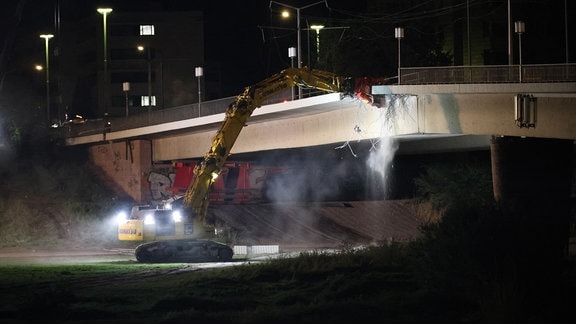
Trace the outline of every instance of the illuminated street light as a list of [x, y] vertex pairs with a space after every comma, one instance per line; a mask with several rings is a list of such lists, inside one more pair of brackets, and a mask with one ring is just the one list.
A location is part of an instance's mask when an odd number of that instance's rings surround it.
[[324, 26], [322, 25], [311, 25], [310, 28], [316, 31], [316, 58], [318, 63], [319, 61], [320, 55], [320, 40], [319, 33], [320, 35], [320, 30], [324, 28]]
[[395, 37], [398, 41], [398, 69], [397, 73], [398, 83], [400, 86], [401, 82], [401, 41], [404, 37], [404, 28], [400, 27], [396, 27], [395, 30]]
[[147, 61], [147, 89], [148, 87], [147, 97], [148, 112], [150, 115], [151, 111], [151, 108], [153, 100], [152, 95], [152, 84], [151, 57], [151, 53], [150, 46], [146, 47], [142, 45], [138, 45], [137, 48], [138, 51], [142, 52], [146, 49]]
[[[45, 54], [46, 76], [46, 116], [49, 122], [50, 122], [50, 84], [49, 63], [49, 40], [55, 36], [51, 34], [43, 34], [39, 36], [45, 40]], [[36, 68], [38, 69], [38, 65]]]
[[518, 35], [519, 47], [519, 82], [522, 82], [522, 45], [521, 41], [522, 35], [525, 31], [525, 23], [522, 21], [516, 21], [514, 25], [515, 27], [515, 31]]
[[107, 15], [112, 12], [112, 8], [97, 8], [97, 12], [103, 15], [103, 35], [104, 67], [104, 81], [103, 96], [104, 96], [103, 100], [105, 112], [105, 115], [108, 115], [108, 94], [107, 96], [108, 90], [107, 91], [108, 83], [108, 65], [107, 58], [108, 60], [107, 39]]
[[[300, 10], [304, 9], [323, 3], [328, 7], [326, 0], [324, 0], [304, 6], [300, 7], [295, 7], [290, 5], [275, 1], [270, 1], [269, 7], [271, 8], [272, 4], [274, 3], [278, 5], [286, 7], [296, 11], [297, 21], [297, 64], [298, 68], [302, 68], [301, 43], [301, 31], [300, 14]], [[287, 10], [283, 10], [281, 14], [284, 19], [290, 17], [290, 12]], [[299, 91], [299, 99], [303, 98], [302, 97], [302, 89], [299, 85], [298, 89]]]

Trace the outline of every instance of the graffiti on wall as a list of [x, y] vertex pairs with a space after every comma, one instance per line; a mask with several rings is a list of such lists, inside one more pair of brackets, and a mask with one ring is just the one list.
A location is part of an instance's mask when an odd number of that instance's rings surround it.
[[151, 198], [154, 200], [162, 200], [172, 196], [172, 192], [169, 189], [173, 184], [175, 177], [175, 173], [171, 172], [165, 173], [160, 172], [162, 171], [151, 171], [148, 176], [147, 180], [148, 180], [150, 186]]

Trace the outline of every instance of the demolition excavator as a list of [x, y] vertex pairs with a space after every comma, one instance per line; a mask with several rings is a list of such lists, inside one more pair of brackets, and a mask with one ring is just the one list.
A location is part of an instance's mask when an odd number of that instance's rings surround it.
[[[290, 68], [246, 88], [227, 109], [224, 120], [213, 139], [210, 149], [204, 156], [202, 161], [195, 166], [193, 178], [181, 200], [182, 214], [175, 208], [144, 208], [135, 212], [158, 214], [157, 219], [165, 219], [164, 224], [179, 221], [180, 225], [177, 230], [160, 236], [157, 229], [152, 242], [144, 243], [138, 246], [135, 251], [136, 259], [141, 262], [195, 262], [228, 261], [232, 259], [233, 253], [232, 249], [226, 245], [210, 240], [210, 226], [206, 220], [209, 202], [209, 190], [220, 174], [240, 133], [255, 109], [261, 106], [264, 100], [279, 92], [296, 86], [333, 93], [339, 92], [344, 96], [352, 96], [359, 83], [348, 78], [343, 78], [329, 72], [306, 68]], [[146, 239], [142, 233], [145, 229], [147, 216], [133, 217], [135, 221], [130, 226], [128, 221], [119, 227], [119, 236], [121, 240]]]

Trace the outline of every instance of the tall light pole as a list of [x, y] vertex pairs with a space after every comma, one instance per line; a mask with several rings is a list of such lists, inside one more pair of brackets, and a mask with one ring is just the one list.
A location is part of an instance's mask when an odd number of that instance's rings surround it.
[[316, 61], [319, 62], [320, 55], [320, 38], [319, 33], [320, 35], [320, 30], [324, 28], [324, 26], [322, 25], [311, 25], [310, 28], [316, 31]]
[[[270, 1], [269, 7], [271, 7], [273, 3], [292, 9], [296, 11], [297, 21], [297, 64], [298, 68], [302, 68], [301, 44], [301, 31], [300, 14], [300, 10], [308, 8], [323, 3], [327, 5], [326, 0], [320, 1], [304, 6], [300, 7], [295, 7], [290, 5], [275, 1]], [[291, 15], [288, 10], [282, 10], [282, 17], [287, 18]], [[302, 87], [299, 86], [298, 89], [299, 96], [298, 97], [300, 100], [302, 97]]]
[[466, 17], [467, 23], [467, 42], [468, 60], [468, 65], [470, 66], [472, 65], [471, 50], [471, 43], [470, 36], [471, 38], [470, 23], [470, 15], [469, 0], [467, 0], [466, 3], [466, 8], [467, 6], [466, 13], [467, 19]]
[[512, 44], [511, 19], [511, 1], [509, 0], [507, 2], [507, 23], [508, 53], [508, 65], [513, 65], [513, 48]]
[[569, 40], [568, 33], [568, 15], [567, 10], [568, 12], [567, 4], [567, 0], [564, 0], [564, 18], [565, 38], [565, 63], [568, 64], [569, 62], [569, 45], [568, 38]]
[[146, 54], [147, 60], [146, 58], [147, 64], [147, 93], [148, 113], [149, 115], [151, 111], [152, 101], [152, 81], [151, 60], [151, 53], [150, 46], [145, 47], [142, 45], [138, 45], [137, 49], [142, 52], [146, 49], [147, 53]]
[[522, 82], [522, 45], [521, 41], [522, 35], [525, 31], [525, 23], [522, 21], [516, 21], [514, 25], [515, 27], [515, 31], [518, 35], [519, 47], [519, 82]]
[[404, 37], [404, 28], [402, 27], [396, 27], [395, 30], [395, 37], [398, 41], [398, 69], [397, 73], [398, 83], [400, 86], [401, 82], [401, 41]]
[[46, 116], [48, 121], [50, 122], [50, 83], [49, 62], [49, 40], [55, 36], [51, 34], [43, 34], [39, 36], [45, 40], [45, 54], [46, 76]]
[[107, 37], [107, 15], [113, 10], [110, 8], [97, 8], [97, 12], [103, 15], [103, 49], [104, 71], [103, 94], [103, 101], [104, 105], [105, 115], [108, 115], [108, 74], [108, 60]]

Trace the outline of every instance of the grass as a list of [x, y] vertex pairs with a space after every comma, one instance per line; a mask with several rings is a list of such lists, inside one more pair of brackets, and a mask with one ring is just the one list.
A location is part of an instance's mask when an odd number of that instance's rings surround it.
[[319, 253], [306, 253], [297, 258], [273, 260], [266, 263], [198, 271], [173, 271], [189, 267], [184, 264], [153, 265], [132, 263], [110, 263], [89, 265], [19, 266], [0, 266], [0, 321], [99, 322], [117, 321], [164, 322], [196, 321], [202, 323], [310, 323], [314, 322], [339, 323], [377, 319], [393, 323], [412, 323], [419, 319], [433, 319], [441, 315], [433, 308], [423, 307], [428, 296], [423, 292], [405, 267], [401, 266], [398, 255], [379, 260], [372, 258], [370, 254], [392, 254], [389, 247], [377, 247], [362, 252], [348, 251], [335, 255]]
[[[296, 258], [272, 260], [265, 263], [228, 268], [193, 271], [185, 264], [150, 265], [131, 262], [114, 262], [78, 265], [0, 265], [0, 323], [181, 323], [354, 323], [358, 322], [401, 323], [563, 323], [576, 303], [576, 268], [573, 261], [559, 257], [554, 246], [528, 235], [530, 228], [523, 228], [524, 218], [503, 217], [500, 211], [489, 208], [483, 198], [489, 190], [464, 190], [445, 181], [447, 173], [460, 182], [463, 177], [460, 169], [453, 168], [448, 172], [433, 173], [419, 184], [426, 188], [429, 203], [443, 216], [423, 230], [423, 237], [409, 245], [376, 246], [359, 251], [344, 247], [338, 254], [305, 253]], [[21, 184], [0, 199], [0, 246], [49, 246], [61, 240], [91, 246], [109, 242], [104, 194], [94, 188], [82, 187], [93, 182], [85, 179], [80, 169], [61, 168], [62, 172], [49, 172], [36, 168], [20, 177], [6, 182]], [[83, 215], [102, 215], [96, 218]]]
[[[344, 249], [335, 254], [308, 251], [295, 258], [275, 259], [266, 262], [200, 270], [188, 264], [143, 264], [130, 261], [123, 261], [76, 265], [0, 265], [0, 323], [24, 323], [40, 321], [46, 323], [177, 323], [184, 322], [207, 323], [349, 323], [362, 322], [399, 323], [486, 323], [486, 312], [500, 312], [489, 314], [490, 318], [531, 318], [509, 313], [509, 309], [501, 309], [503, 305], [494, 305], [489, 309], [475, 301], [483, 301], [482, 296], [475, 300], [454, 292], [431, 289], [429, 284], [421, 279], [420, 273], [433, 271], [429, 268], [414, 270], [416, 264], [411, 246], [382, 245], [360, 250]], [[567, 310], [576, 300], [572, 297], [554, 309]], [[544, 313], [525, 323], [538, 323], [550, 313]], [[575, 291], [573, 272], [569, 291]], [[479, 296], [483, 292], [479, 290], [473, 293]]]

